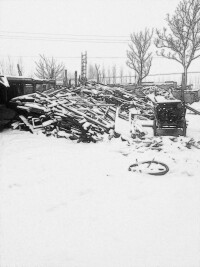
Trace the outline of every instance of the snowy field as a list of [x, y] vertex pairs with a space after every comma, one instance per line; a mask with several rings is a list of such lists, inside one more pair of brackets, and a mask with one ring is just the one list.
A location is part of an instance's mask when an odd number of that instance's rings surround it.
[[[167, 137], [163, 138], [164, 145], [161, 152], [142, 149], [137, 150], [118, 139], [107, 140], [96, 144], [73, 143], [72, 141], [12, 130], [5, 130], [0, 135], [0, 263], [0, 267], [200, 267], [200, 149], [193, 147], [189, 149], [184, 145], [183, 138], [178, 138], [178, 142], [173, 142]], [[160, 160], [169, 166], [169, 172], [163, 176], [155, 176], [130, 172], [128, 170], [129, 165], [141, 160], [153, 160]], [[188, 136], [200, 141], [200, 116], [191, 113], [186, 116], [188, 123]], [[193, 107], [200, 109], [200, 103], [194, 103]]]

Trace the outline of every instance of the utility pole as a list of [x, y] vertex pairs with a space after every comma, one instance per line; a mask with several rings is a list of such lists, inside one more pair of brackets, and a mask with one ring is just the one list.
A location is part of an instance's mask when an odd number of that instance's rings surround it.
[[67, 88], [68, 84], [67, 73], [67, 70], [65, 68], [64, 75], [64, 86], [66, 86]]
[[87, 52], [84, 53], [86, 54], [81, 53], [81, 84], [86, 84], [87, 78]]
[[22, 72], [20, 68], [19, 64], [17, 64], [18, 74], [20, 76], [22, 76]]

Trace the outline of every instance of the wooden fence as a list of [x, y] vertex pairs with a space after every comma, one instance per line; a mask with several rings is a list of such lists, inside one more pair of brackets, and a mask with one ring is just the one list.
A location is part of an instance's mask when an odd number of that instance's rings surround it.
[[[143, 81], [145, 82], [160, 83], [164, 83], [168, 81], [178, 82], [176, 83], [179, 85], [180, 85], [182, 81], [182, 73], [170, 73], [166, 74], [153, 74], [146, 77]], [[136, 82], [136, 77], [134, 76], [119, 76], [115, 77], [100, 77], [100, 82], [106, 84], [132, 84]], [[191, 87], [194, 89], [200, 89], [200, 72], [188, 72], [188, 85], [190, 84], [194, 85]], [[93, 79], [91, 80], [95, 80], [97, 79]]]

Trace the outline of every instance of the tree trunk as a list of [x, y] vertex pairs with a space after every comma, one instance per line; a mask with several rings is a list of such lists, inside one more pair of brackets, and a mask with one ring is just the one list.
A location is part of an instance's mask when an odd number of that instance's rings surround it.
[[142, 78], [139, 76], [138, 78], [137, 85], [140, 86], [142, 82]]
[[187, 84], [187, 69], [184, 65], [184, 70], [182, 78], [182, 86], [183, 90], [186, 90]]
[[142, 61], [141, 60], [141, 64], [139, 78], [139, 84], [137, 85], [141, 86], [142, 81], [143, 67]]
[[185, 101], [184, 96], [184, 91], [186, 90], [187, 86], [187, 69], [184, 65], [184, 73], [182, 75], [182, 84], [181, 88], [182, 90], [182, 94], [181, 92], [182, 98], [181, 96], [183, 103]]
[[184, 74], [185, 84], [185, 90], [187, 86], [187, 68], [185, 66], [184, 70]]

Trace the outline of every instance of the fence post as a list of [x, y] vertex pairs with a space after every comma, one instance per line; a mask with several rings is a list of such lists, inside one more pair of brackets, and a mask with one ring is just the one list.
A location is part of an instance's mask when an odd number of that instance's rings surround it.
[[67, 75], [67, 70], [65, 70], [64, 79], [64, 86], [68, 87], [67, 86], [68, 84]]
[[69, 79], [68, 88], [71, 88], [71, 79]]
[[77, 87], [77, 71], [75, 71], [75, 87]]

